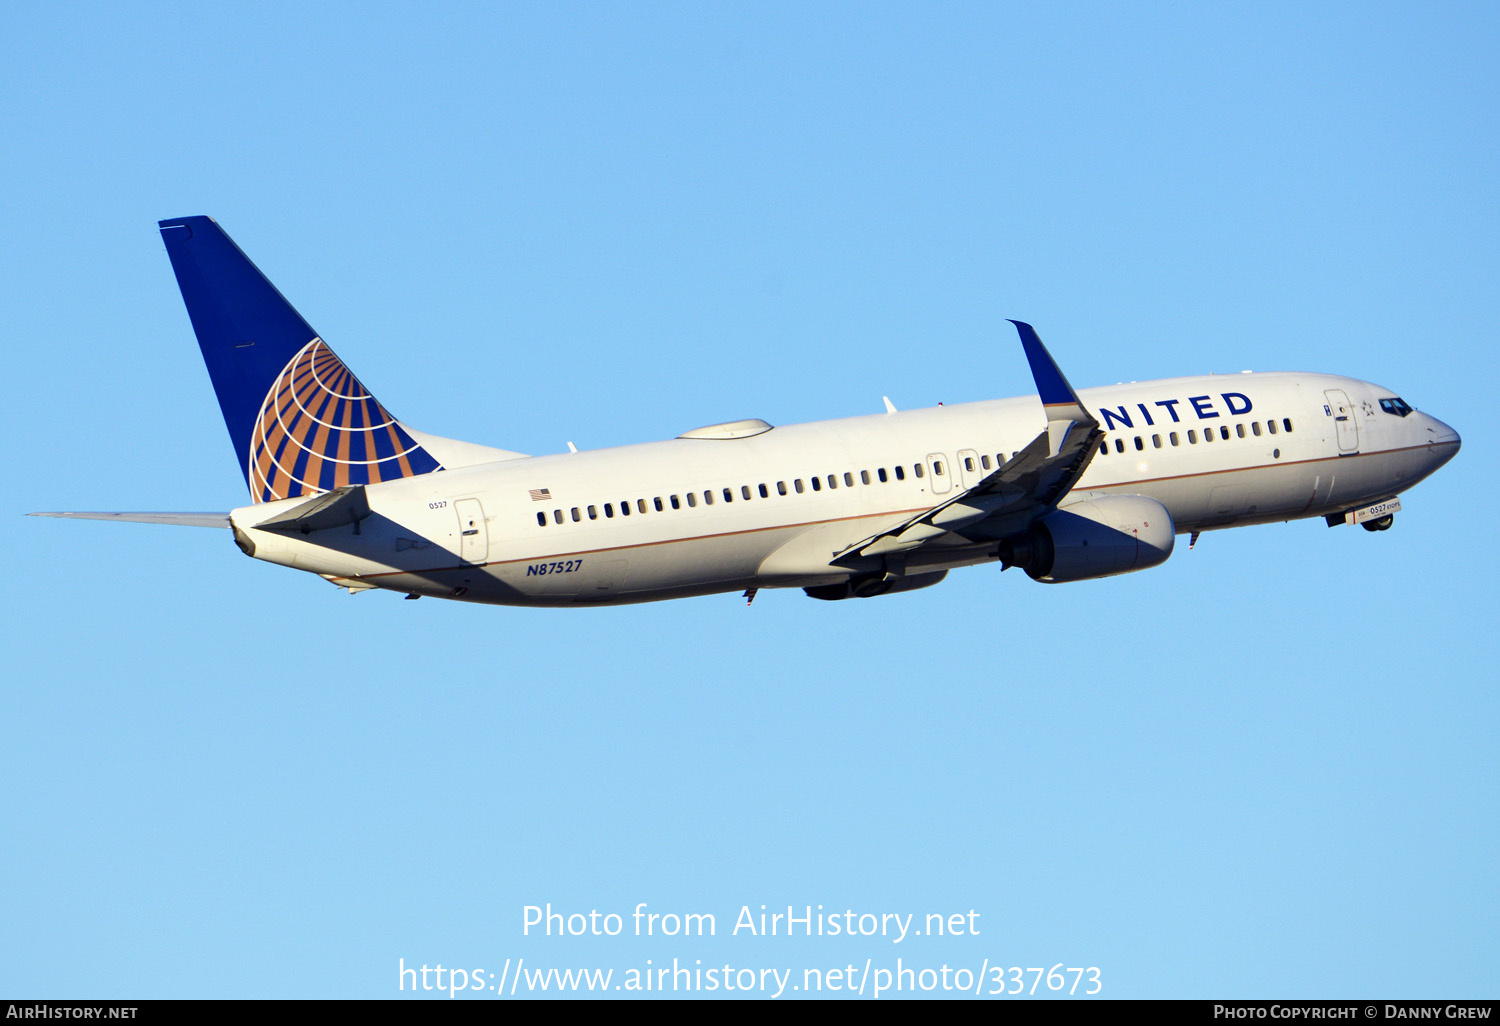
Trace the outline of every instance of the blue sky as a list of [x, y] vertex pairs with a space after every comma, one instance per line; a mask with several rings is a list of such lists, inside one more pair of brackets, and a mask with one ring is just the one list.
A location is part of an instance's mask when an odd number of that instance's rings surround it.
[[[508, 958], [539, 968], [778, 967], [1099, 966], [1106, 997], [1493, 996], [1497, 988], [1496, 542], [1487, 521], [1496, 460], [1485, 438], [1496, 388], [1498, 14], [1491, 5], [342, 5], [70, 5], [16, 7], [0, 33], [1, 294], [12, 361], [1, 418], [13, 445], [0, 778], [0, 993], [34, 996], [398, 996], [398, 960], [499, 973]], [[491, 608], [340, 593], [319, 580], [244, 559], [220, 532], [20, 519], [30, 509], [230, 509], [246, 495], [154, 222], [202, 212], [215, 217], [394, 413], [425, 431], [536, 453], [655, 440], [719, 419], [808, 420], [1030, 392], [1030, 377], [1006, 316], [1032, 321], [1076, 386], [1247, 368], [1340, 372], [1385, 384], [1464, 433], [1463, 454], [1404, 498], [1394, 530], [1376, 535], [1301, 522], [1210, 534], [1149, 573], [1051, 588], [979, 567], [915, 594], [824, 605], [792, 591], [577, 612]], [[741, 905], [883, 913], [980, 912], [978, 937], [758, 939], [729, 933]], [[549, 903], [563, 911], [714, 913], [714, 938], [523, 937], [522, 908]]]

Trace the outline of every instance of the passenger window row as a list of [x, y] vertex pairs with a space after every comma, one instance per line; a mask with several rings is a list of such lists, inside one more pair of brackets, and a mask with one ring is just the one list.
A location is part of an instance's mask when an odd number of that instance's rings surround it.
[[[714, 505], [719, 500], [726, 504], [772, 497], [771, 485], [761, 483], [755, 486], [727, 487], [667, 496], [623, 501], [552, 510], [550, 522], [555, 524], [612, 518], [697, 507]], [[1291, 418], [1263, 422], [1245, 422], [1202, 429], [1201, 440], [1206, 444], [1218, 439], [1257, 437], [1293, 432]], [[856, 475], [852, 472], [788, 481], [777, 481], [774, 486], [776, 496], [831, 490], [856, 487]], [[1136, 435], [1130, 439], [1134, 451], [1145, 451], [1147, 436], [1153, 449], [1184, 445], [1184, 435], [1175, 430], [1166, 434]], [[888, 472], [886, 468], [858, 471], [858, 483], [865, 485], [907, 480], [905, 465], [896, 465]], [[988, 472], [1003, 465], [1008, 457], [1001, 451], [992, 458], [987, 452], [976, 459], [972, 455], [961, 457], [965, 473]], [[911, 465], [911, 474], [916, 480], [927, 477], [926, 465], [919, 462]], [[943, 459], [933, 459], [931, 469], [934, 476], [944, 476], [947, 472]], [[1193, 428], [1185, 431], [1185, 444], [1196, 445], [1200, 440], [1199, 429]], [[1127, 452], [1126, 438], [1116, 437], [1113, 441], [1115, 453]], [[538, 526], [547, 526], [549, 519], [546, 510], [536, 513]], [[1109, 455], [1111, 443], [1107, 439], [1100, 445], [1100, 455]], [[1011, 460], [1019, 455], [1018, 451], [1011, 451]]]
[[[1233, 436], [1242, 439], [1249, 437], [1261, 437], [1263, 433], [1262, 422], [1249, 422], [1248, 430], [1245, 422], [1233, 424], [1233, 435], [1229, 425], [1203, 428], [1201, 438], [1204, 443], [1212, 443], [1216, 437], [1220, 440], [1230, 440]], [[1166, 435], [1170, 446], [1177, 447], [1184, 443], [1179, 431], [1171, 431]], [[1195, 445], [1200, 441], [1198, 429], [1186, 429], [1186, 444]], [[1146, 447], [1145, 436], [1135, 434], [1132, 441], [1134, 451], [1143, 451]], [[1278, 434], [1278, 423], [1275, 419], [1264, 422], [1264, 432], [1273, 436]], [[1152, 448], [1159, 449], [1164, 448], [1163, 435], [1156, 433], [1149, 436]], [[1115, 453], [1127, 452], [1126, 438], [1117, 437], [1113, 440]], [[1283, 418], [1280, 422], [1280, 429], [1288, 434], [1294, 432], [1291, 418]], [[1100, 444], [1100, 455], [1109, 455], [1110, 443], [1106, 440]]]
[[[857, 477], [853, 471], [817, 476], [775, 482], [773, 487], [763, 482], [755, 486], [724, 487], [717, 492], [713, 489], [649, 499], [624, 500], [617, 504], [610, 502], [567, 509], [554, 508], [551, 512], [550, 522], [559, 525], [571, 522], [628, 516], [698, 507], [700, 502], [705, 506], [713, 506], [717, 499], [728, 505], [736, 501], [750, 501], [757, 496], [762, 499], [771, 498], [773, 488], [777, 496], [855, 487]], [[888, 472], [886, 468], [858, 471], [858, 483], [865, 485], [907, 480], [907, 468], [897, 464]], [[944, 459], [934, 459], [932, 466], [932, 475], [940, 477], [947, 473]], [[911, 464], [913, 478], [922, 479], [927, 473], [924, 463]], [[537, 526], [547, 526], [550, 521], [546, 511], [537, 511]], [[990, 457], [986, 455], [980, 458], [984, 469], [990, 470]], [[966, 469], [972, 470], [973, 457], [965, 457]], [[997, 454], [996, 460], [1003, 463], [1003, 454]]]

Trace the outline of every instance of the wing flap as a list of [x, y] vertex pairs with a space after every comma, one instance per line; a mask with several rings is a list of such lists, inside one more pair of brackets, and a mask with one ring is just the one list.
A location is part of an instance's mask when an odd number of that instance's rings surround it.
[[1051, 436], [1048, 430], [1040, 433], [1021, 452], [970, 489], [895, 526], [859, 542], [835, 556], [831, 562], [852, 568], [860, 559], [911, 551], [946, 534], [965, 534], [966, 530], [982, 527], [984, 536], [1012, 533], [1057, 505], [1087, 468], [1103, 432], [1095, 425], [1066, 433], [1059, 453], [1050, 456]]
[[869, 558], [910, 552], [949, 534], [968, 541], [998, 537], [1023, 529], [1032, 520], [1056, 507], [1086, 471], [1104, 433], [1096, 420], [1086, 409], [1030, 325], [1015, 320], [1048, 420], [1047, 427], [1018, 453], [972, 487], [953, 496], [942, 503], [847, 548], [832, 559], [831, 563], [853, 569]]

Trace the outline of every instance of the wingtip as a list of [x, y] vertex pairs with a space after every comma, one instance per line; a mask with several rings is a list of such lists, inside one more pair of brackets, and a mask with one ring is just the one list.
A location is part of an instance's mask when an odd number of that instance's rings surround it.
[[1029, 323], [1014, 319], [1008, 319], [1016, 327], [1042, 401], [1047, 405], [1063, 402], [1075, 401], [1073, 390], [1034, 329]]
[[1008, 319], [1017, 328], [1041, 401], [1046, 408], [1067, 407], [1071, 414], [1079, 419], [1087, 416], [1075, 391], [1033, 328], [1029, 323], [1014, 319]]

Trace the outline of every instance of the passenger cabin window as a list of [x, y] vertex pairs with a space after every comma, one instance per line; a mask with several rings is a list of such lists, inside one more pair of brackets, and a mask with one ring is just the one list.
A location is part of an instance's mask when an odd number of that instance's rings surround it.
[[1267, 422], [1267, 427], [1271, 435], [1277, 434], [1277, 427], [1276, 423], [1273, 419], [1272, 421]]
[[1230, 432], [1228, 426], [1220, 426], [1220, 438], [1227, 441], [1230, 437]]
[[854, 487], [854, 479], [852, 473], [846, 472], [843, 474], [844, 482], [846, 487]]
[[804, 485], [802, 479], [794, 479], [794, 488], [797, 494], [802, 494], [804, 491]]
[[1252, 434], [1257, 437], [1260, 437], [1262, 433], [1260, 422], [1251, 422], [1251, 428]]
[[594, 505], [588, 505], [587, 510], [589, 519], [594, 520], [598, 519], [598, 508]]
[[580, 507], [573, 507], [571, 510], [571, 517], [574, 522], [578, 522], [581, 520]]
[[1144, 444], [1141, 436], [1134, 436], [1134, 446], [1137, 451], [1142, 451], [1144, 448]]
[[688, 492], [685, 496], [687, 504], [690, 508], [696, 508], [697, 504], [697, 498], [695, 493]]
[[924, 472], [922, 464], [914, 464], [914, 471], [916, 478], [920, 478], [924, 477]]
[[553, 512], [555, 523], [561, 525], [564, 521], [564, 517], [562, 509], [555, 509]]
[[765, 483], [758, 484], [758, 491], [761, 498], [768, 498], [769, 494], [768, 487]]
[[838, 486], [838, 479], [836, 474], [829, 474], [827, 477], [827, 482], [830, 489], [836, 489]]
[[[752, 493], [749, 485], [743, 485], [741, 489], [742, 498], [746, 501], [750, 501], [752, 498]], [[762, 493], [764, 496], [764, 486], [762, 486]]]
[[878, 480], [882, 483], [887, 483], [887, 473], [885, 468], [878, 468], [877, 473]]
[[679, 497], [675, 494], [670, 496], [670, 504], [673, 509], [677, 510], [681, 508]]
[[653, 497], [653, 503], [654, 509], [658, 512], [664, 511], [664, 504], [661, 497]]
[[1245, 427], [1243, 423], [1239, 423], [1235, 425], [1236, 435], [1242, 439], [1246, 437]]
[[982, 469], [987, 470], [991, 469], [991, 459], [987, 454], [981, 456], [981, 463]]
[[777, 488], [778, 494], [784, 496], [788, 494], [786, 484], [784, 481], [778, 481], [776, 486]]
[[821, 480], [815, 476], [810, 479], [811, 488], [815, 491], [821, 491]]
[[1123, 453], [1125, 450], [1123, 439], [1116, 438], [1115, 441], [1115, 448], [1117, 453]]
[[1153, 434], [1152, 436], [1153, 448], [1159, 449], [1163, 447], [1162, 439], [1160, 434]]
[[905, 479], [904, 466], [898, 465], [893, 468], [895, 476], [898, 481]]
[[1170, 443], [1173, 447], [1177, 447], [1180, 444], [1178, 432], [1174, 431], [1169, 433], [1169, 439]]
[[546, 526], [547, 522], [544, 511], [539, 511], [536, 515], [539, 526]]
[[972, 457], [964, 457], [964, 466], [965, 470], [971, 472], [975, 470], [975, 466]]
[[1107, 441], [1101, 443], [1100, 448], [1100, 455], [1108, 455], [1108, 445]]
[[729, 503], [733, 501], [733, 490], [726, 486], [723, 490], [723, 497], [725, 502]]
[[613, 518], [614, 514], [613, 504], [609, 503], [605, 503], [604, 509], [606, 518]]
[[714, 502], [714, 493], [710, 490], [706, 490], [704, 493], [704, 500], [706, 505], [712, 505]]
[[1197, 444], [1197, 438], [1195, 429], [1189, 429], [1187, 432], [1187, 437], [1189, 444]]
[[865, 485], [869, 485], [871, 482], [870, 473], [866, 470], [862, 470], [860, 473], [861, 482]]
[[1284, 429], [1286, 433], [1292, 433], [1293, 429], [1292, 423], [1289, 418], [1284, 418], [1282, 422]]

